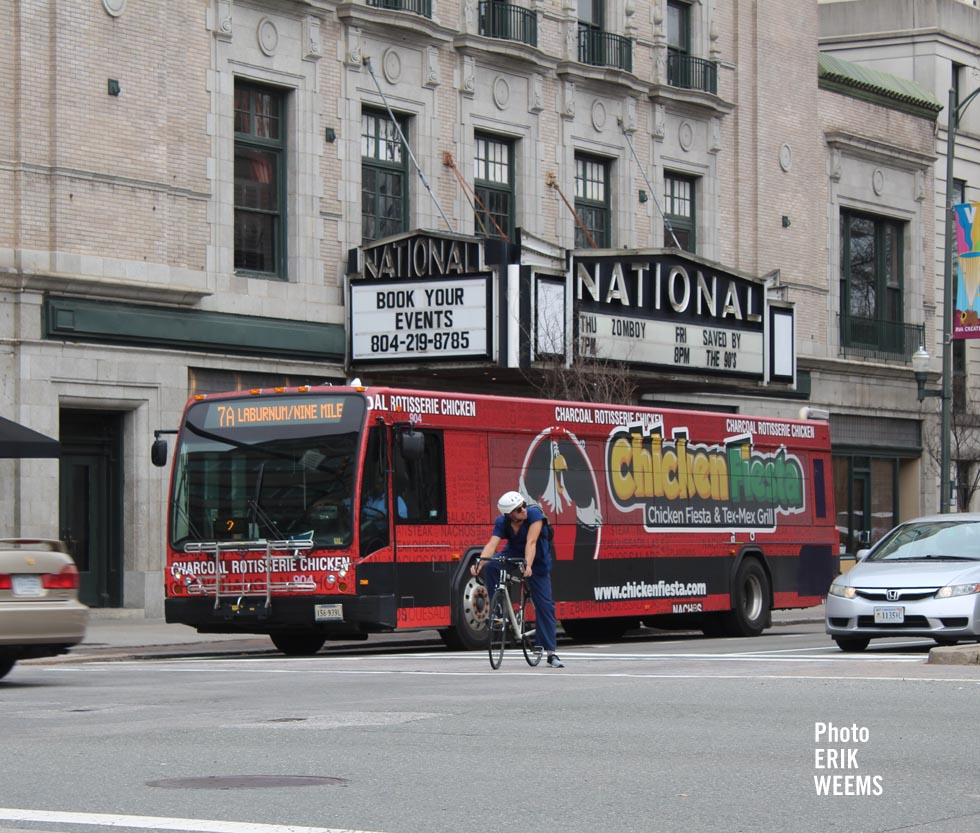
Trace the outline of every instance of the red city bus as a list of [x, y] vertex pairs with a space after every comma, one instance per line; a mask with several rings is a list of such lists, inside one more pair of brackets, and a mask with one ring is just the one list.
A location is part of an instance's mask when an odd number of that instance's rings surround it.
[[[770, 610], [813, 606], [823, 600], [833, 575], [836, 545], [829, 430], [826, 422], [599, 404], [576, 403], [373, 387], [302, 387], [196, 396], [187, 405], [177, 440], [169, 501], [165, 610], [167, 622], [188, 624], [202, 632], [265, 633], [287, 654], [313, 654], [330, 638], [359, 638], [373, 632], [436, 628], [451, 647], [477, 648], [485, 643], [486, 592], [468, 571], [491, 532], [498, 495], [514, 488], [543, 509], [554, 529], [553, 585], [558, 617], [566, 634], [577, 639], [612, 638], [637, 625], [698, 628], [711, 635], [757, 635], [771, 623]], [[158, 439], [153, 461], [163, 466], [167, 452]]]

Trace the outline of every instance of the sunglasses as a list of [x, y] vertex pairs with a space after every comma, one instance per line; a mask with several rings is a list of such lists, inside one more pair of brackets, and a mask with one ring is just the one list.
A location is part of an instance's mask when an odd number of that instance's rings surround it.
[[526, 510], [527, 506], [526, 502], [521, 504], [521, 505], [512, 510], [511, 514], [512, 514]]

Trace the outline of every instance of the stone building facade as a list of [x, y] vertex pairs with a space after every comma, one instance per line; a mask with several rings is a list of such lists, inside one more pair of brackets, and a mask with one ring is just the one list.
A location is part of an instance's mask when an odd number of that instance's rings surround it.
[[[589, 246], [568, 207], [574, 206], [601, 250], [663, 253], [679, 242], [697, 263], [755, 281], [775, 306], [793, 313], [792, 372], [782, 382], [654, 367], [635, 368], [636, 397], [645, 402], [792, 417], [805, 405], [830, 412], [842, 549], [849, 551], [896, 519], [934, 507], [934, 475], [920, 437], [933, 408], [919, 404], [909, 358], [922, 339], [936, 342], [935, 96], [913, 85], [900, 91], [889, 75], [870, 83], [820, 58], [818, 4], [781, 1], [785, 15], [745, 2], [519, 0], [516, 4], [471, 0], [172, 0], [168, 2], [0, 0], [0, 14], [12, 23], [12, 48], [0, 56], [0, 115], [11, 128], [0, 135], [0, 335], [3, 346], [0, 413], [62, 441], [62, 460], [0, 460], [3, 534], [62, 536], [76, 549], [88, 603], [160, 615], [168, 472], [148, 464], [153, 432], [175, 428], [188, 395], [219, 389], [362, 380], [491, 392], [532, 392], [509, 349], [496, 340], [482, 362], [359, 364], [348, 360], [350, 284], [362, 279], [363, 246], [412, 230], [476, 240], [496, 237], [490, 215], [511, 242], [503, 259], [483, 255], [500, 277], [494, 310], [517, 309], [508, 269], [533, 264], [570, 287], [567, 263]], [[864, 270], [865, 244], [875, 253], [875, 268]]]

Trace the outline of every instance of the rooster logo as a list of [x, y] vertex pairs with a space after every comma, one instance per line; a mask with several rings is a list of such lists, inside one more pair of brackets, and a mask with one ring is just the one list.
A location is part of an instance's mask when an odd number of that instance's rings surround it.
[[[576, 559], [594, 559], [598, 557], [602, 520], [599, 499], [599, 491], [594, 471], [584, 449], [584, 443], [566, 429], [554, 426], [541, 432], [530, 444], [522, 465], [519, 489], [529, 500], [542, 506], [556, 530], [558, 557], [572, 557]], [[574, 542], [565, 540], [572, 523], [574, 521]]]

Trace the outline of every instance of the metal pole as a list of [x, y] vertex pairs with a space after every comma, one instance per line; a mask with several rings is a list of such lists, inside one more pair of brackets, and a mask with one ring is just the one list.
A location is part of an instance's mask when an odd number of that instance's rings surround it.
[[980, 92], [980, 86], [957, 105], [955, 89], [951, 88], [948, 93], [948, 115], [946, 161], [946, 194], [945, 213], [943, 295], [944, 300], [943, 319], [943, 331], [941, 415], [941, 476], [940, 513], [948, 513], [951, 506], [951, 417], [952, 395], [952, 335], [956, 288], [952, 268], [953, 224], [953, 204], [952, 199], [953, 187], [955, 140], [960, 116]]
[[952, 258], [953, 224], [952, 195], [954, 168], [954, 150], [958, 116], [955, 98], [955, 90], [951, 88], [948, 93], [947, 126], [945, 222], [944, 240], [943, 305], [942, 384], [941, 407], [941, 468], [940, 513], [949, 513], [951, 496], [950, 469], [951, 460], [950, 447], [952, 381], [952, 331], [953, 313]]

